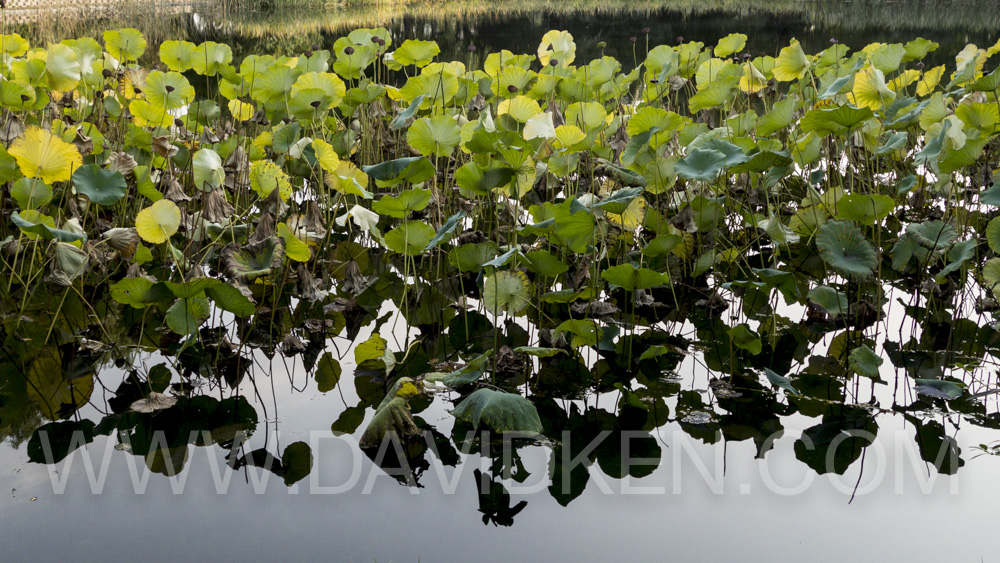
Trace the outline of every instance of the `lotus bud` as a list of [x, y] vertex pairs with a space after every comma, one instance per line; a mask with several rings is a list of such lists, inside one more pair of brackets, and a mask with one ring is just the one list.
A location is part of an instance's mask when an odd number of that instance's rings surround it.
[[648, 27], [644, 27], [641, 31], [644, 35], [648, 35], [650, 33], [651, 29]]
[[471, 44], [469, 46], [468, 44], [467, 51], [470, 52], [476, 52], [477, 48], [475, 45]]
[[834, 38], [830, 38], [829, 42], [835, 45], [839, 43], [838, 39]]
[[606, 43], [607, 42], [601, 41], [596, 44], [596, 48], [601, 49], [605, 49], [607, 45]]
[[636, 43], [638, 37], [632, 36], [629, 38], [629, 42], [633, 44]]

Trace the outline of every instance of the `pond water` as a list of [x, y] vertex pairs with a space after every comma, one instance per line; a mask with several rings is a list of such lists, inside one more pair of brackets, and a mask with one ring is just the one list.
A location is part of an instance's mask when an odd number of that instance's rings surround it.
[[[250, 323], [221, 312], [197, 338], [184, 345], [164, 328], [136, 337], [139, 313], [107, 310], [108, 295], [92, 295], [95, 311], [79, 297], [55, 291], [26, 310], [3, 303], [4, 358], [0, 362], [0, 521], [5, 561], [69, 558], [89, 560], [200, 560], [211, 554], [225, 560], [443, 561], [792, 560], [990, 560], [996, 553], [991, 509], [1000, 502], [1000, 461], [991, 446], [1000, 441], [996, 366], [999, 334], [971, 288], [945, 314], [931, 313], [925, 290], [896, 279], [871, 288], [888, 306], [859, 335], [799, 304], [786, 305], [779, 287], [727, 287], [721, 297], [735, 302], [718, 316], [693, 288], [676, 288], [677, 311], [614, 323], [617, 341], [584, 347], [579, 358], [515, 356], [508, 349], [555, 339], [532, 319], [482, 311], [480, 296], [454, 284], [477, 283], [476, 275], [439, 277], [429, 260], [420, 276], [410, 276], [407, 264], [341, 240], [343, 273], [314, 302], [296, 297]], [[238, 58], [251, 53], [300, 53], [317, 44], [326, 48], [355, 26], [383, 25], [397, 45], [409, 38], [436, 40], [443, 60], [481, 61], [491, 52], [533, 53], [549, 29], [569, 30], [576, 40], [578, 62], [610, 54], [629, 68], [652, 45], [694, 40], [712, 44], [733, 31], [748, 35], [747, 52], [774, 55], [796, 37], [808, 54], [828, 48], [831, 37], [858, 49], [871, 42], [906, 42], [920, 35], [941, 44], [926, 64], [951, 64], [967, 42], [986, 47], [1000, 39], [1000, 12], [995, 2], [776, 2], [769, 10], [741, 1], [623, 9], [512, 8], [495, 14], [480, 7], [378, 12], [271, 11], [233, 14], [203, 7], [154, 21], [137, 14], [136, 24], [149, 38], [228, 42]], [[358, 351], [377, 332], [403, 375], [448, 372], [492, 349], [501, 364], [491, 382], [531, 397], [544, 428], [542, 438], [495, 440], [474, 432], [450, 413], [462, 395], [430, 382], [410, 404], [420, 434], [401, 445], [391, 440], [365, 450], [358, 444], [387, 391], [383, 355]], [[31, 389], [48, 368], [95, 372], [89, 400], [69, 416], [38, 406]], [[34, 342], [73, 329], [93, 340], [61, 345], [61, 364], [34, 363], [28, 378], [13, 359]], [[748, 319], [777, 326], [751, 356], [713, 338], [722, 319], [729, 325]], [[130, 405], [145, 396], [131, 379], [165, 377], [178, 403], [167, 409], [129, 414]], [[95, 33], [111, 24], [96, 22], [19, 24], [22, 36], [51, 39]], [[853, 339], [869, 344], [883, 360], [871, 377], [846, 376], [841, 364]], [[963, 383], [961, 387], [917, 388], [913, 376]], [[667, 302], [671, 289], [649, 291], [646, 314]], [[765, 376], [765, 368], [792, 377], [798, 396]], [[662, 353], [642, 363], [621, 360], [659, 346]], [[755, 290], [766, 304], [746, 305]], [[111, 352], [118, 336], [130, 344]]]

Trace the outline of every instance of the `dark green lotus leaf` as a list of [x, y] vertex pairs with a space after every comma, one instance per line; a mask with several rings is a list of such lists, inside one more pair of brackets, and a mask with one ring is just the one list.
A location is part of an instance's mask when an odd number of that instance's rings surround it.
[[828, 313], [832, 315], [842, 315], [848, 313], [849, 309], [849, 303], [846, 295], [829, 286], [820, 286], [809, 291], [807, 296], [809, 300], [822, 308]]
[[475, 162], [470, 161], [455, 171], [455, 180], [465, 197], [473, 198], [477, 196], [486, 196], [492, 189], [508, 185], [515, 175], [515, 170], [508, 166], [493, 166], [485, 169]]
[[193, 333], [210, 316], [211, 310], [208, 298], [193, 298], [187, 299], [179, 298], [168, 309], [165, 316], [165, 320], [168, 327], [177, 334], [186, 335]]
[[425, 181], [433, 176], [435, 172], [433, 165], [425, 156], [403, 158], [387, 161], [371, 166], [363, 166], [362, 170], [370, 177], [383, 184], [389, 185], [405, 181], [412, 183], [419, 183]]
[[19, 213], [15, 211], [10, 216], [12, 222], [24, 232], [39, 235], [42, 239], [49, 240], [56, 240], [67, 243], [77, 241], [86, 241], [88, 236], [84, 233], [76, 233], [52, 227], [43, 223], [34, 223], [23, 218]]
[[126, 194], [128, 186], [121, 172], [104, 169], [95, 164], [89, 164], [76, 169], [72, 175], [73, 184], [78, 193], [86, 195], [92, 202], [102, 205], [112, 205], [122, 198]]
[[477, 430], [484, 427], [499, 433], [515, 433], [525, 437], [540, 434], [543, 429], [536, 407], [521, 395], [487, 388], [482, 388], [475, 391], [458, 403], [452, 413], [457, 418], [470, 424]]
[[599, 163], [594, 169], [594, 173], [598, 175], [605, 175], [624, 187], [644, 187], [646, 184], [646, 179], [641, 175], [631, 170], [607, 161], [603, 161], [599, 159]]
[[627, 263], [608, 268], [601, 272], [601, 277], [610, 284], [629, 291], [647, 289], [669, 283], [669, 275], [665, 272], [658, 272], [645, 268], [637, 268], [633, 265]]
[[443, 384], [453, 389], [457, 389], [463, 386], [469, 385], [477, 381], [483, 376], [487, 369], [489, 361], [493, 354], [493, 349], [488, 351], [469, 361], [468, 364], [444, 376], [442, 380]]
[[874, 380], [881, 383], [886, 383], [879, 377], [879, 367], [885, 361], [866, 345], [862, 345], [852, 350], [849, 356], [848, 363], [849, 367], [857, 374]]
[[479, 272], [485, 264], [497, 256], [498, 248], [497, 244], [492, 241], [486, 241], [481, 243], [469, 243], [450, 250], [448, 254], [450, 264], [456, 268], [463, 272]]
[[141, 309], [155, 303], [168, 303], [176, 297], [164, 284], [151, 281], [143, 277], [126, 278], [117, 282], [110, 287], [111, 296], [117, 302]]
[[821, 226], [818, 230], [816, 237], [816, 244], [824, 261], [840, 275], [854, 279], [863, 278], [873, 275], [878, 266], [878, 258], [873, 246], [858, 227], [849, 221], [830, 221]]
[[714, 181], [718, 173], [725, 165], [727, 158], [725, 154], [717, 150], [697, 148], [690, 151], [684, 158], [677, 162], [674, 168], [676, 173], [682, 177], [693, 180], [708, 182]]
[[623, 214], [633, 200], [642, 194], [643, 188], [632, 188], [619, 190], [615, 192], [608, 197], [594, 205], [612, 214]]

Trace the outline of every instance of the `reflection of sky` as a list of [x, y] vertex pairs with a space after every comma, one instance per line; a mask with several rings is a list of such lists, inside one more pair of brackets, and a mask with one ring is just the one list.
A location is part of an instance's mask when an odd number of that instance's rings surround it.
[[[853, 552], [867, 559], [974, 559], [984, 554], [993, 527], [986, 508], [1000, 500], [1000, 486], [995, 478], [997, 460], [987, 455], [973, 461], [971, 447], [996, 438], [990, 431], [967, 425], [958, 434], [966, 465], [955, 478], [937, 477], [927, 495], [919, 492], [933, 470], [918, 460], [913, 428], [898, 415], [879, 415], [878, 441], [867, 450], [859, 487], [874, 489], [848, 503], [863, 464], [857, 460], [843, 476], [818, 476], [795, 458], [793, 443], [818, 420], [798, 415], [781, 418], [786, 430], [763, 460], [756, 460], [753, 441], [701, 445], [672, 422], [655, 432], [663, 451], [660, 465], [650, 477], [628, 480], [628, 488], [661, 488], [657, 494], [622, 494], [624, 482], [608, 478], [595, 466], [585, 492], [563, 509], [546, 491], [550, 448], [537, 445], [520, 451], [530, 476], [523, 485], [508, 481], [514, 503], [528, 501], [511, 528], [482, 525], [473, 470], [487, 465], [477, 456], [455, 468], [442, 466], [432, 454], [418, 490], [398, 485], [357, 449], [352, 437], [335, 438], [328, 429], [346, 405], [353, 406], [358, 400], [352, 384], [353, 354], [342, 344], [344, 374], [338, 390], [325, 394], [291, 392], [283, 359], [275, 359], [270, 377], [257, 378], [270, 416], [265, 433], [263, 420], [248, 446], [280, 451], [292, 441], [313, 441], [314, 473], [291, 489], [269, 473], [258, 479], [242, 470], [232, 474], [227, 494], [219, 495], [213, 471], [225, 476], [224, 452], [218, 448], [191, 448], [186, 469], [174, 482], [182, 494], [172, 494], [170, 478], [151, 475], [144, 494], [135, 494], [128, 460], [144, 472], [142, 460], [116, 450], [101, 437], [87, 448], [98, 472], [104, 451], [111, 461], [102, 494], [92, 494], [82, 456], [76, 455], [62, 495], [53, 494], [47, 467], [27, 462], [24, 449], [0, 453], [0, 483], [5, 491], [0, 518], [6, 562], [47, 558], [122, 559], [144, 553], [154, 560], [200, 559], [210, 550], [228, 559], [257, 561], [270, 558], [368, 561], [512, 561], [529, 560], [612, 561], [626, 555], [645, 559], [768, 560], [827, 560]], [[452, 428], [447, 401], [440, 397], [420, 416], [447, 436]], [[703, 367], [689, 357], [679, 368], [687, 388], [704, 389], [708, 379]], [[338, 494], [318, 494], [324, 488], [345, 484], [358, 464], [357, 484]], [[301, 370], [289, 359], [297, 388], [305, 384]], [[264, 414], [248, 383], [241, 391]], [[810, 481], [800, 494], [782, 495], [805, 481]], [[456, 494], [444, 494], [445, 482], [455, 480]], [[613, 408], [616, 396], [603, 397], [601, 407]], [[596, 479], [606, 482], [612, 493], [604, 494]], [[276, 438], [273, 402], [279, 406]], [[539, 490], [522, 496], [517, 487]], [[934, 533], [921, 533], [930, 521]]]

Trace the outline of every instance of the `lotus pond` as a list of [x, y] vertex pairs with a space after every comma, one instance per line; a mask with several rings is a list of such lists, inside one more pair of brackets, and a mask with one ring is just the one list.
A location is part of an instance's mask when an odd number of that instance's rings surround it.
[[449, 59], [434, 40], [400, 38], [375, 26], [296, 52], [235, 55], [226, 42], [168, 39], [153, 45], [135, 28], [34, 46], [16, 32], [1, 36], [0, 137], [0, 422], [4, 541], [12, 559], [133, 557], [137, 544], [154, 559], [201, 558], [225, 537], [226, 558], [317, 557], [339, 560], [613, 560], [623, 555], [681, 559], [985, 556], [1000, 453], [997, 359], [1000, 355], [1000, 69], [1000, 42], [945, 53], [930, 39], [851, 46], [835, 40], [814, 51], [793, 38], [766, 55], [747, 51], [747, 34], [659, 44], [638, 30], [633, 61], [618, 60], [567, 31], [549, 30], [529, 52], [467, 48]]

